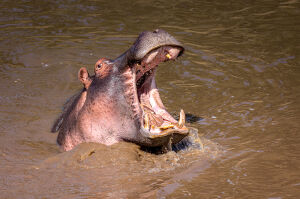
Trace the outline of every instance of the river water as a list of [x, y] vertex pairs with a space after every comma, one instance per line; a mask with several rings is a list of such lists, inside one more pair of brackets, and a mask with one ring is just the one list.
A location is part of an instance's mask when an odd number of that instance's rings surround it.
[[[165, 1], [61, 1], [3, 1], [0, 6], [0, 198], [258, 198], [279, 199], [300, 197], [300, 57], [300, 5], [298, 0], [276, 1], [191, 1], [187, 0]], [[65, 100], [82, 87], [76, 75], [80, 67], [85, 66], [91, 71], [96, 61], [102, 57], [115, 58], [129, 48], [140, 32], [157, 28], [164, 29], [184, 44], [186, 52], [178, 61], [160, 64], [156, 78], [164, 104], [173, 115], [178, 116], [181, 107], [186, 111], [189, 125], [197, 129], [204, 146], [203, 150], [193, 149], [159, 155], [146, 153], [133, 144], [123, 143], [109, 147], [98, 144], [84, 144], [67, 153], [60, 152], [56, 143], [56, 134], [50, 133], [51, 125], [59, 113]]]

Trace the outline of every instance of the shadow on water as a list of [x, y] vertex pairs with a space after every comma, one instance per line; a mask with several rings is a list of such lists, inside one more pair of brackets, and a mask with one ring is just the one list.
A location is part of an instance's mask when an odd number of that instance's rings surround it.
[[204, 119], [204, 118], [198, 116], [191, 113], [187, 113], [186, 116], [186, 120], [187, 122], [192, 124], [195, 123], [196, 123]]

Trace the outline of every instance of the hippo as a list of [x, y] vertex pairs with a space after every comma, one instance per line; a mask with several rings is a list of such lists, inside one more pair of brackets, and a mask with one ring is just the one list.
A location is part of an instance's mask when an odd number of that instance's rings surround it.
[[172, 145], [178, 143], [189, 134], [189, 129], [185, 125], [185, 113], [181, 109], [178, 121], [168, 113], [160, 97], [159, 91], [156, 85], [155, 76], [157, 67], [159, 63], [177, 59], [183, 54], [184, 48], [175, 38], [165, 31], [157, 29], [153, 31], [142, 32], [130, 48], [114, 60], [103, 58], [97, 61], [94, 67], [94, 75], [90, 75], [85, 67], [79, 69], [78, 78], [83, 85], [83, 89], [72, 97], [64, 104], [62, 113], [54, 123], [51, 132], [58, 132], [57, 143], [63, 151], [69, 151], [77, 145], [84, 142], [93, 142], [111, 145], [123, 141], [135, 143], [143, 147], [164, 147], [170, 149]]

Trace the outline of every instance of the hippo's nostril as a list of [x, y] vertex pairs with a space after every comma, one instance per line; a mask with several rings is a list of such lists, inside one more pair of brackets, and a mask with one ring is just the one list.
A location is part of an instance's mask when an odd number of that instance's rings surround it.
[[159, 29], [157, 29], [152, 32], [154, 33], [158, 33], [159, 31]]

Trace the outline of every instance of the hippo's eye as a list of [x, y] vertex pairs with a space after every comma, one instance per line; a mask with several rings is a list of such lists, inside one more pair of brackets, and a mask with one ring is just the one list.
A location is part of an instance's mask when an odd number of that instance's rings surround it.
[[102, 66], [102, 64], [98, 64], [97, 67], [99, 70]]

